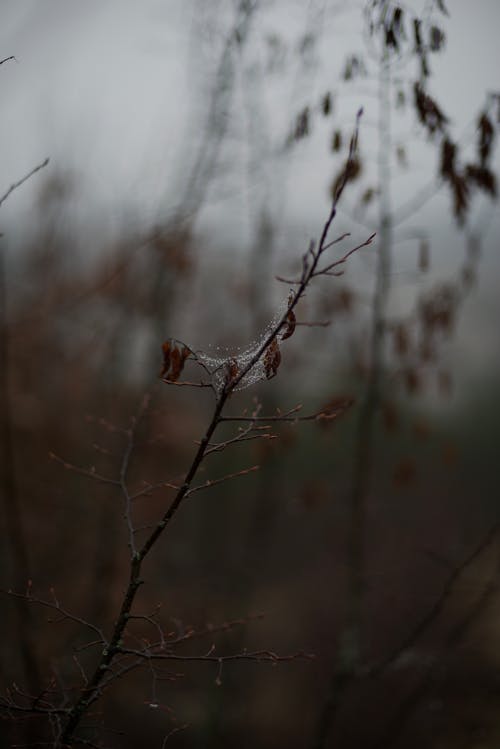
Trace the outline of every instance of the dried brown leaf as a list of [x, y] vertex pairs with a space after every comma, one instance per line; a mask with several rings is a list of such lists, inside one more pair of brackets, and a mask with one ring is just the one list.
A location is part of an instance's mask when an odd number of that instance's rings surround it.
[[287, 314], [286, 321], [286, 325], [283, 333], [281, 337], [282, 340], [286, 340], [292, 336], [295, 330], [296, 326], [296, 317], [293, 310], [289, 310]]
[[191, 350], [183, 344], [178, 345], [170, 339], [166, 341], [162, 344], [163, 358], [163, 365], [160, 374], [161, 378], [169, 382], [177, 382], [183, 370], [185, 362], [191, 353]]
[[270, 379], [276, 375], [281, 361], [281, 354], [278, 342], [276, 338], [274, 338], [264, 354], [264, 366], [266, 378]]

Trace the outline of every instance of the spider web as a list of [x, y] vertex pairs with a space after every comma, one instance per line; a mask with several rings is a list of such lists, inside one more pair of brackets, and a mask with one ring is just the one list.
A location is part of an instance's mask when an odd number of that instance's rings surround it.
[[[217, 347], [206, 352], [201, 350], [193, 351], [193, 358], [207, 373], [210, 377], [212, 386], [219, 392], [225, 387], [228, 377], [232, 372], [237, 373], [245, 370], [256, 356], [261, 348], [279, 324], [288, 305], [288, 301], [284, 299], [273, 317], [258, 337], [245, 347], [234, 350], [224, 347]], [[269, 378], [265, 365], [265, 350], [260, 356], [238, 384], [235, 390], [243, 390], [262, 380]], [[282, 339], [284, 332], [282, 328], [275, 336], [278, 342]]]

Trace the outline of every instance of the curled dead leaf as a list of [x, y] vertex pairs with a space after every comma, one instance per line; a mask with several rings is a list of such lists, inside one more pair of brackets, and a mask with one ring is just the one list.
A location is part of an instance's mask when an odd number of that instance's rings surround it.
[[170, 338], [162, 344], [163, 360], [162, 368], [160, 374], [160, 378], [169, 382], [176, 382], [179, 378], [183, 370], [186, 360], [192, 352], [185, 344], [178, 344]]
[[285, 340], [292, 336], [295, 330], [296, 326], [296, 317], [293, 310], [289, 310], [287, 314], [285, 328], [284, 326], [284, 331], [281, 337], [282, 340]]
[[276, 375], [281, 361], [281, 354], [277, 339], [274, 338], [264, 354], [264, 366], [266, 378], [270, 379]]

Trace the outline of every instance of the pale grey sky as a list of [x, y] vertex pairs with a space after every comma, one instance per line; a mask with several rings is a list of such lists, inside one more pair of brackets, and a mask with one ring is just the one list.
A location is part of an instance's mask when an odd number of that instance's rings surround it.
[[[47, 155], [52, 156], [51, 170], [71, 169], [82, 179], [79, 211], [85, 216], [100, 209], [120, 222], [123, 206], [136, 208], [140, 218], [146, 220], [174, 206], [178, 190], [179, 148], [185, 148], [187, 131], [199, 137], [200, 114], [203, 110], [202, 85], [210, 85], [210, 76], [224, 32], [230, 22], [232, 3], [227, 0], [143, 0], [140, 4], [132, 0], [2, 0], [0, 15], [0, 48], [3, 57], [14, 53], [20, 63], [3, 66], [0, 77], [2, 170], [3, 183], [9, 183]], [[336, 85], [340, 61], [347, 51], [361, 47], [355, 30], [360, 28], [356, 12], [337, 12], [351, 3], [285, 0], [264, 0], [256, 16], [248, 58], [262, 61], [262, 39], [267, 33], [280, 33], [289, 44], [288, 72], [266, 84], [263, 98], [271, 136], [276, 142], [301, 103]], [[445, 25], [448, 37], [445, 55], [433, 57], [433, 88], [446, 103], [458, 133], [482, 103], [484, 91], [500, 88], [497, 32], [500, 22], [500, 4], [495, 0], [447, 0], [451, 18]], [[326, 203], [325, 183], [334, 167], [325, 160], [326, 137], [293, 155], [293, 190], [286, 189], [292, 216], [316, 219], [315, 206], [322, 212]], [[319, 67], [294, 88], [293, 45], [308, 23], [322, 23]], [[361, 103], [369, 120], [373, 103], [361, 95], [345, 101], [345, 117]], [[245, 139], [244, 125], [235, 114], [231, 127], [235, 138]], [[15, 203], [27, 205], [38, 187], [33, 183]], [[236, 92], [234, 110], [237, 114], [239, 101]], [[240, 153], [242, 171], [245, 166], [245, 155]], [[368, 126], [362, 136], [369, 142]]]
[[[85, 235], [96, 221], [104, 233], [119, 229], [125, 216], [144, 226], [172, 212], [202, 131], [205, 105], [224, 35], [232, 22], [234, 2], [221, 0], [2, 0], [0, 11], [0, 56], [16, 55], [18, 62], [2, 66], [0, 73], [0, 147], [2, 166], [0, 192], [48, 155], [52, 159], [48, 170], [25, 186], [2, 209], [2, 231], [13, 234], [25, 228], [37, 231], [33, 206], [43, 177], [66, 171], [75, 177], [76, 190], [68, 202], [69, 218]], [[236, 83], [227, 139], [220, 157], [230, 177], [215, 184], [196, 225], [213, 248], [220, 239], [244, 251], [251, 238], [251, 213], [263, 179], [270, 181], [281, 224], [281, 248], [296, 254], [317, 231], [327, 208], [327, 187], [338, 167], [327, 150], [333, 123], [318, 122], [307, 142], [299, 144], [284, 161], [251, 165], [248, 150], [248, 71], [265, 60], [265, 37], [280, 34], [286, 47], [284, 72], [265, 80], [260, 91], [262, 129], [271, 146], [281, 143], [290, 121], [303, 104], [316, 104], [325, 89], [337, 90], [341, 62], [347, 52], [361, 50], [360, 23], [351, 3], [320, 0], [262, 0]], [[447, 0], [451, 18], [442, 20], [448, 37], [444, 54], [432, 57], [432, 89], [450, 114], [457, 138], [473, 119], [488, 90], [500, 90], [498, 34], [500, 11], [498, 0]], [[498, 247], [499, 211], [496, 205], [489, 217], [491, 228], [481, 267], [481, 285], [471, 308], [465, 345], [476, 345], [485, 357], [493, 345], [498, 352], [497, 327], [492, 321], [491, 304], [498, 313], [496, 289], [500, 267]], [[449, 213], [449, 197], [443, 193], [431, 201], [411, 225], [423, 223], [442, 246], [442, 258], [450, 259], [459, 240]], [[410, 195], [417, 185], [433, 179], [435, 156], [409, 138], [410, 170], [395, 187], [395, 203]], [[339, 95], [338, 122], [349, 123], [360, 104], [366, 109], [360, 140], [367, 155], [373, 142], [369, 123], [376, 119], [376, 100], [361, 94]], [[318, 59], [309, 73], [300, 73], [296, 50], [299, 37], [309, 28], [319, 31]], [[489, 310], [482, 324], [481, 345], [474, 334], [485, 310]], [[408, 249], [401, 247], [401, 265], [404, 270]], [[408, 124], [401, 122], [402, 137], [408, 136]]]

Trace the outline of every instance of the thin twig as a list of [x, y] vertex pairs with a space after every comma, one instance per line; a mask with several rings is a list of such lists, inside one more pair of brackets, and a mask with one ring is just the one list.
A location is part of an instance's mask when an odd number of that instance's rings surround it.
[[127, 432], [128, 436], [128, 442], [123, 455], [120, 470], [120, 478], [119, 483], [124, 497], [125, 511], [124, 516], [127, 524], [130, 551], [132, 558], [136, 553], [136, 549], [133, 520], [132, 517], [132, 499], [129, 492], [127, 482], [127, 475], [129, 468], [131, 458], [135, 445], [135, 440], [138, 428], [149, 406], [151, 396], [148, 392], [143, 398], [139, 412], [134, 418], [130, 427]]
[[0, 588], [0, 593], [18, 599], [45, 607], [60, 613], [62, 618], [58, 620], [52, 620], [56, 623], [67, 619], [79, 624], [84, 627], [92, 630], [99, 637], [99, 641], [103, 644], [107, 644], [107, 641], [102, 630], [97, 626], [90, 622], [62, 608], [56, 598], [53, 602], [37, 598], [28, 593], [18, 593], [14, 591]]
[[164, 660], [186, 662], [206, 662], [215, 663], [246, 660], [261, 662], [267, 661], [275, 663], [301, 659], [306, 660], [313, 660], [316, 658], [315, 654], [299, 651], [295, 653], [284, 655], [280, 655], [270, 650], [248, 651], [244, 651], [240, 653], [228, 654], [219, 656], [214, 654], [215, 646], [212, 646], [207, 654], [199, 655], [183, 655], [171, 652], [157, 652], [147, 649], [141, 651], [122, 647], [118, 648], [118, 652], [144, 659], [146, 661], [152, 660], [159, 661]]
[[28, 180], [36, 173], [48, 165], [50, 159], [46, 158], [43, 162], [39, 164], [35, 167], [27, 174], [22, 178], [16, 182], [11, 184], [11, 185], [7, 190], [0, 198], [0, 207], [10, 195], [14, 191], [18, 188]]
[[176, 491], [180, 488], [178, 484], [174, 484], [169, 481], [163, 481], [153, 484], [148, 484], [148, 486], [142, 490], [140, 490], [130, 496], [130, 500], [133, 501], [143, 496], [146, 496], [150, 494], [154, 491], [159, 489], [168, 488]]
[[122, 486], [119, 480], [104, 476], [91, 469], [87, 469], [70, 463], [52, 451], [49, 454], [49, 458], [58, 462], [66, 469], [87, 477], [102, 483], [110, 484], [118, 487]]
[[235, 472], [227, 474], [220, 478], [216, 479], [208, 480], [202, 484], [194, 487], [190, 489], [186, 492], [186, 497], [198, 491], [213, 487], [237, 477], [244, 476], [256, 471], [261, 467], [258, 465], [254, 465], [254, 466]]
[[187, 729], [189, 726], [189, 724], [183, 724], [183, 725], [172, 728], [169, 732], [165, 737], [162, 743], [162, 749], [165, 749], [166, 745], [168, 741], [174, 734]]

